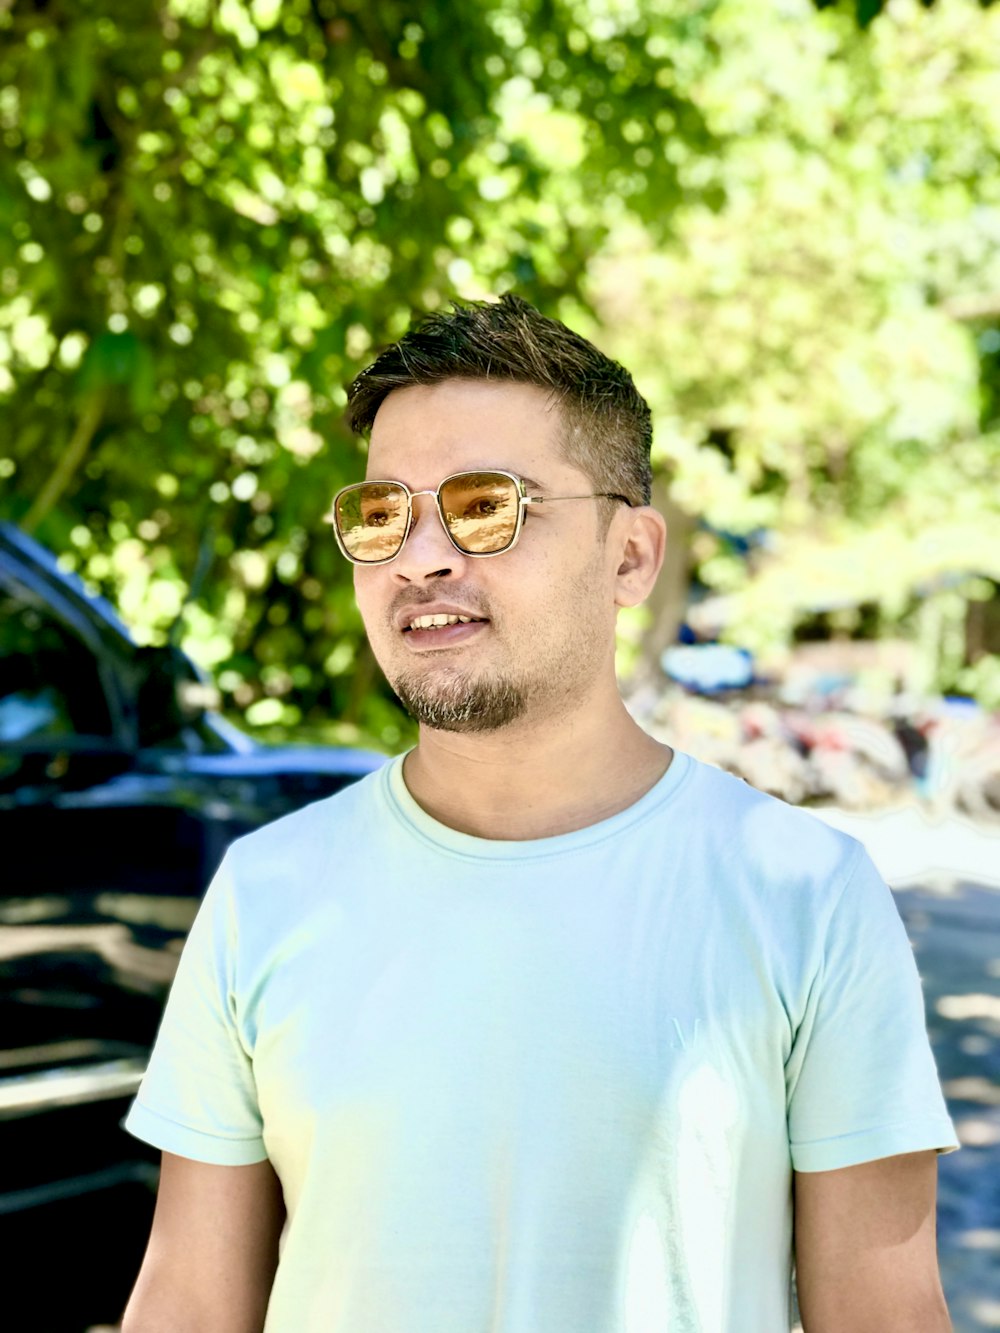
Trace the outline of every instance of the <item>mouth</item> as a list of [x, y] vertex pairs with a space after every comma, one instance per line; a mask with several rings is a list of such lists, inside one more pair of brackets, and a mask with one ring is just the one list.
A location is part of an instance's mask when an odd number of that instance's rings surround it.
[[485, 619], [461, 613], [436, 613], [434, 614], [420, 614], [410, 617], [403, 627], [403, 632], [408, 632], [428, 630], [438, 630], [458, 624], [479, 623], [486, 623]]
[[487, 619], [460, 613], [413, 614], [402, 627], [402, 634], [410, 650], [442, 649], [468, 642], [484, 633], [490, 624]]

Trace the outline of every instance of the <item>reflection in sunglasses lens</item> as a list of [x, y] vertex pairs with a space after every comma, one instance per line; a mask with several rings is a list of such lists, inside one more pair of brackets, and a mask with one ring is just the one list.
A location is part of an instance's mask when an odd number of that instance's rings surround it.
[[346, 549], [353, 558], [367, 563], [390, 559], [398, 550], [405, 534], [407, 519], [407, 496], [402, 486], [394, 483], [362, 483], [346, 491], [338, 500], [335, 515], [338, 531]]
[[449, 532], [461, 549], [473, 554], [496, 553], [509, 545], [515, 535], [520, 505], [515, 483], [500, 473], [466, 474], [447, 481], [441, 488], [441, 500]]

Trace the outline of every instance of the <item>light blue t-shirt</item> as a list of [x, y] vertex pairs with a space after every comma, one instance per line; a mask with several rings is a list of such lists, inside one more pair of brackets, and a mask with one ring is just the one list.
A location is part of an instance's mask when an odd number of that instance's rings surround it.
[[928, 1043], [918, 971], [893, 899], [858, 842], [680, 752], [661, 780], [627, 811], [573, 833], [531, 841], [488, 841], [453, 831], [430, 818], [408, 794], [398, 759], [346, 790], [238, 840], [212, 882], [184, 950], [148, 1071], [126, 1122], [132, 1133], [174, 1154], [218, 1164], [274, 1163], [289, 1212], [266, 1323], [267, 1333], [777, 1333], [790, 1327], [792, 1171], [829, 1170], [899, 1153], [958, 1147]]

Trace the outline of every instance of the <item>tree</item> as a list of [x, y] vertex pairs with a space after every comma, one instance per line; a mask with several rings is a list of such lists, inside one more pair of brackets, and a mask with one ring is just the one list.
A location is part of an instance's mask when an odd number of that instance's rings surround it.
[[0, 393], [9, 444], [0, 451], [0, 513], [35, 531], [119, 605], [143, 642], [175, 634], [216, 676], [228, 706], [256, 726], [325, 726], [327, 736], [396, 746], [409, 734], [365, 647], [346, 568], [322, 522], [331, 493], [363, 469], [364, 448], [343, 431], [344, 386], [377, 346], [401, 334], [414, 310], [515, 288], [635, 368], [655, 408], [659, 489], [680, 533], [646, 655], [653, 661], [676, 624], [689, 578], [729, 597], [729, 631], [762, 648], [783, 641], [818, 595], [809, 568], [829, 574], [834, 541], [846, 550], [837, 579], [876, 589], [887, 625], [909, 613], [919, 578], [953, 574], [967, 555], [911, 562], [912, 543], [936, 521], [983, 545], [996, 519], [998, 312], [998, 10], [947, 0], [926, 12], [911, 0], [894, 0], [864, 29], [854, 7], [818, 13], [804, 0], [767, 10], [749, 0], [636, 0], [631, 4], [470, 0], [457, 23], [443, 6], [415, 11], [389, 0], [89, 0], [0, 3]]
[[9, 438], [0, 469], [8, 483], [0, 510], [40, 535], [118, 602], [141, 640], [161, 640], [179, 614], [199, 563], [206, 574], [183, 613], [184, 645], [215, 671], [228, 701], [257, 724], [347, 719], [335, 734], [399, 741], [400, 715], [377, 689], [350, 594], [350, 577], [322, 523], [331, 493], [363, 468], [363, 451], [341, 426], [345, 385], [375, 346], [401, 334], [413, 309], [514, 287], [557, 314], [624, 202], [661, 235], [683, 187], [675, 157], [655, 150], [658, 124], [695, 152], [712, 143], [675, 62], [703, 24], [695, 5], [675, 52], [667, 20], [593, 14], [572, 4], [467, 4], [455, 23], [446, 9], [357, 0], [80, 0], [74, 4], [0, 4], [0, 123], [7, 151], [0, 165], [0, 392]]
[[[817, 16], [803, 3], [762, 24], [758, 5], [732, 0], [714, 11], [711, 30], [724, 59], [704, 58], [696, 80], [699, 109], [727, 149], [714, 165], [727, 202], [715, 212], [685, 201], [675, 216], [675, 238], [665, 245], [634, 224], [612, 236], [588, 273], [594, 306], [618, 356], [637, 368], [657, 414], [658, 461], [673, 474], [672, 500], [699, 528], [688, 547], [691, 569], [715, 598], [717, 620], [731, 638], [765, 652], [787, 641], [797, 622], [818, 608], [877, 604], [883, 628], [910, 628], [922, 594], [937, 587], [952, 599], [959, 576], [1000, 576], [995, 534], [1000, 511], [1000, 430], [995, 386], [1000, 283], [1000, 14], [960, 0], [925, 11], [915, 3], [895, 2], [865, 34], [845, 12]], [[647, 651], [654, 660], [676, 630], [676, 616], [661, 616]], [[943, 661], [935, 683], [954, 686]]]

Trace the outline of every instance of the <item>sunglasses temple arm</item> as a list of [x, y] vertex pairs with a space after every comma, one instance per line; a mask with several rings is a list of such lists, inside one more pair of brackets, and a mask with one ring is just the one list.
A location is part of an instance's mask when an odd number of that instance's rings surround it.
[[575, 500], [595, 498], [610, 498], [622, 501], [632, 507], [632, 502], [625, 496], [615, 493], [593, 493], [584, 495], [564, 496], [542, 496], [522, 497], [522, 502], [526, 504], [539, 504], [570, 500]]

